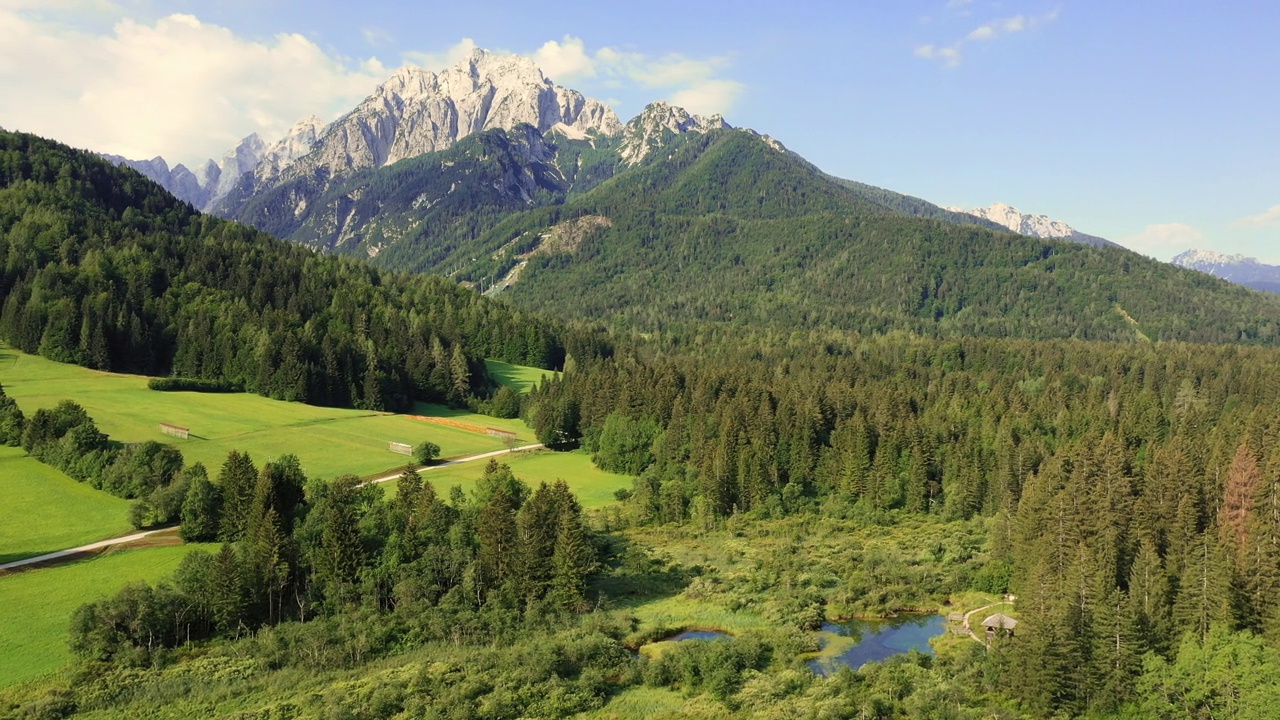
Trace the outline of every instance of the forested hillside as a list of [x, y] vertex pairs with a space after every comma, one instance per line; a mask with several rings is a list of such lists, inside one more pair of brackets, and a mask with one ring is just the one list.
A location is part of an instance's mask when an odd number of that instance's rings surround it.
[[[562, 206], [531, 211], [502, 222], [480, 244], [494, 250], [513, 240], [536, 237], [565, 220], [586, 216], [606, 217], [610, 224], [573, 250], [534, 254], [510, 293], [520, 306], [566, 317], [602, 318], [618, 326], [651, 332], [703, 321], [780, 329], [829, 328], [874, 333], [903, 329], [929, 335], [1269, 343], [1280, 341], [1280, 301], [1124, 251], [1037, 240], [989, 230], [903, 215], [814, 173], [802, 161], [775, 150], [759, 138], [740, 131], [719, 131], [698, 136], [683, 136], [668, 156], [621, 175]], [[576, 299], [572, 305], [558, 301], [568, 294]]]
[[25, 351], [89, 367], [218, 381], [275, 398], [372, 409], [402, 408], [415, 399], [460, 403], [468, 395], [489, 392], [482, 359], [488, 357], [544, 367], [559, 367], [565, 356], [564, 342], [550, 324], [481, 297], [442, 278], [398, 275], [282, 242], [243, 226], [201, 215], [133, 171], [117, 168], [92, 155], [28, 135], [2, 133], [0, 141], [0, 284], [5, 290], [0, 319], [0, 336]]
[[[480, 260], [457, 275], [480, 281], [527, 262], [512, 297], [566, 318], [608, 317], [620, 330], [608, 341], [487, 300], [442, 278], [394, 275], [196, 214], [135, 174], [31, 136], [0, 134], [0, 264], [5, 274], [0, 333], [20, 347], [91, 367], [141, 370], [306, 401], [395, 408], [417, 398], [458, 402], [485, 391], [482, 356], [564, 368], [522, 399], [509, 398], [548, 448], [587, 450], [599, 467], [636, 478], [617, 504], [590, 516], [561, 484], [531, 488], [494, 462], [468, 497], [406, 470], [391, 501], [354, 477], [310, 482], [289, 456], [262, 465], [236, 452], [215, 475], [154, 443], [114, 449], [74, 402], [24, 417], [14, 403], [0, 403], [0, 439], [120, 495], [143, 498], [152, 519], [181, 515], [183, 537], [224, 542], [218, 554], [193, 553], [170, 580], [83, 606], [69, 632], [81, 664], [74, 674], [0, 695], [0, 711], [59, 717], [86, 710], [107, 717], [218, 715], [397, 717], [567, 717], [640, 697], [697, 701], [707, 717], [1177, 717], [1264, 716], [1278, 698], [1267, 678], [1280, 668], [1280, 350], [1277, 300], [1113, 249], [1044, 242], [904, 215], [804, 169], [804, 162], [745, 132], [696, 135], [560, 204], [513, 215], [478, 236]], [[851, 614], [891, 614], [1012, 593], [1017, 634], [948, 647], [822, 678], [803, 659], [823, 649], [814, 631]], [[637, 655], [628, 652], [711, 616], [738, 637]], [[465, 219], [472, 204], [442, 210]]]
[[[845, 347], [745, 350], [717, 361], [608, 362], [540, 387], [532, 406], [542, 438], [579, 438], [602, 466], [639, 475], [626, 512], [631, 523], [709, 528], [740, 515], [771, 519], [793, 514], [854, 517], [873, 525], [913, 516], [953, 520], [987, 517], [989, 556], [973, 587], [1016, 594], [1023, 625], [988, 661], [1003, 695], [1019, 699], [1033, 716], [1113, 710], [1139, 698], [1134, 683], [1161, 658], [1172, 658], [1183, 641], [1206, 642], [1215, 628], [1259, 633], [1274, 647], [1280, 640], [1280, 515], [1276, 511], [1280, 488], [1280, 384], [1276, 378], [1277, 350], [1223, 346], [1109, 344], [1071, 341], [936, 341], [886, 336]], [[814, 577], [768, 591], [799, 625], [819, 623], [842, 590]]]

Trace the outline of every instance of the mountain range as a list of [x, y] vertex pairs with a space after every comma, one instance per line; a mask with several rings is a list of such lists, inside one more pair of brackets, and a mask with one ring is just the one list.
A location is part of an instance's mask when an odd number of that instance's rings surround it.
[[953, 207], [945, 208], [950, 211], [966, 213], [992, 222], [1004, 228], [1025, 236], [1046, 239], [1062, 239], [1094, 246], [1118, 246], [1114, 243], [1099, 237], [1080, 232], [1064, 222], [1051, 219], [1043, 215], [1027, 214], [1004, 203], [995, 203], [989, 206], [967, 210]]
[[[328, 125], [308, 117], [270, 146], [254, 135], [196, 172], [158, 160], [129, 164], [198, 207], [323, 252], [354, 255], [390, 269], [440, 274], [538, 310], [569, 319], [595, 319], [650, 332], [710, 323], [880, 332], [899, 328], [924, 333], [1035, 337], [1160, 338], [1212, 341], [1263, 340], [1276, 333], [1220, 282], [1157, 263], [1065, 225], [1003, 205], [963, 212], [874, 186], [830, 176], [770, 137], [664, 103], [654, 102], [624, 125], [608, 107], [548, 80], [529, 59], [477, 51], [440, 74], [417, 68], [402, 68], [357, 107]], [[1218, 324], [1186, 323], [1181, 302], [1194, 298]]]
[[1242, 285], [1269, 292], [1280, 293], [1280, 266], [1264, 264], [1256, 259], [1237, 254], [1231, 255], [1205, 250], [1190, 250], [1173, 258], [1171, 262], [1176, 266], [1198, 271]]

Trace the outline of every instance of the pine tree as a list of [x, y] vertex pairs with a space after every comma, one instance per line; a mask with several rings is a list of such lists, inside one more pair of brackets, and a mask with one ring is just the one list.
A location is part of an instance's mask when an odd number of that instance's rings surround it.
[[249, 455], [232, 450], [229, 454], [221, 469], [218, 482], [223, 500], [223, 508], [219, 537], [225, 542], [234, 542], [244, 537], [253, 511], [254, 490], [258, 477], [258, 472]]
[[222, 633], [238, 632], [243, 625], [246, 602], [245, 597], [245, 582], [240, 561], [235, 551], [230, 544], [224, 543], [214, 558], [210, 575], [209, 602], [215, 627]]
[[1262, 480], [1256, 457], [1247, 444], [1240, 444], [1237, 449], [1227, 474], [1222, 500], [1217, 519], [1220, 546], [1229, 554], [1234, 568], [1242, 575], [1250, 547], [1249, 531], [1252, 523], [1254, 505], [1262, 484]]
[[222, 498], [221, 489], [208, 480], [207, 475], [203, 473], [194, 476], [181, 509], [181, 525], [179, 533], [183, 540], [189, 542], [208, 542], [217, 539], [222, 517]]
[[544, 482], [522, 506], [516, 516], [519, 554], [520, 558], [517, 584], [522, 595], [530, 599], [540, 598], [545, 595], [553, 574], [553, 559], [562, 511], [560, 504], [551, 486]]
[[1152, 539], [1143, 539], [1133, 562], [1128, 582], [1128, 595], [1139, 630], [1139, 636], [1146, 639], [1147, 645], [1159, 652], [1168, 652], [1172, 639], [1170, 632], [1170, 604], [1168, 578]]
[[560, 515], [552, 562], [553, 570], [549, 596], [556, 605], [566, 610], [579, 610], [585, 603], [586, 578], [594, 571], [596, 564], [595, 554], [582, 521], [580, 512], [575, 512], [573, 508], [567, 506]]
[[518, 536], [515, 519], [516, 503], [504, 485], [498, 485], [486, 504], [482, 507], [477, 521], [476, 534], [479, 547], [476, 560], [477, 568], [477, 590], [482, 600], [484, 595], [499, 588], [510, 579], [519, 560]]
[[1232, 618], [1232, 589], [1229, 559], [1217, 541], [1217, 533], [1211, 529], [1199, 536], [1191, 546], [1182, 575], [1179, 593], [1172, 612], [1176, 632], [1192, 632], [1202, 640], [1207, 636], [1211, 627], [1217, 623], [1229, 623]]
[[359, 526], [360, 511], [359, 506], [359, 478], [352, 475], [338, 477], [328, 485], [311, 512], [318, 517], [320, 528], [318, 555], [312, 559], [317, 579], [323, 589], [327, 603], [335, 610], [355, 601], [355, 588], [364, 556], [363, 541]]

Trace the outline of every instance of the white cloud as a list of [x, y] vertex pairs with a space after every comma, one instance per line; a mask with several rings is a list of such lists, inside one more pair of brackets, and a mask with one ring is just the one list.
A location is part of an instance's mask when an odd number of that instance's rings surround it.
[[312, 113], [332, 117], [363, 99], [390, 72], [374, 57], [360, 62], [330, 55], [301, 34], [282, 34], [260, 41], [244, 40], [228, 29], [182, 14], [169, 15], [150, 24], [121, 19], [105, 34], [88, 34], [47, 15], [36, 16], [14, 8], [14, 0], [6, 0], [0, 11], [0, 96], [22, 101], [8, 102], [0, 112], [0, 125], [49, 136], [76, 146], [142, 159], [160, 154], [171, 161], [191, 164], [220, 155], [246, 134], [257, 131], [269, 140], [279, 137], [298, 118]]
[[1243, 217], [1233, 223], [1234, 226], [1249, 228], [1263, 228], [1280, 227], [1280, 203], [1259, 214]]
[[919, 47], [915, 50], [915, 54], [919, 57], [930, 59], [937, 59], [942, 61], [946, 67], [951, 68], [958, 67], [960, 63], [961, 58], [958, 45], [943, 47], [938, 47], [931, 44], [927, 44]]
[[670, 95], [669, 100], [672, 104], [682, 107], [693, 113], [706, 115], [715, 114], [722, 114], [729, 108], [733, 107], [744, 88], [742, 84], [731, 80], [709, 79], [691, 85]]
[[534, 61], [546, 76], [557, 82], [562, 83], [585, 77], [592, 77], [596, 75], [595, 60], [587, 53], [582, 39], [566, 35], [562, 42], [548, 41], [533, 54]]
[[1138, 252], [1165, 260], [1175, 254], [1191, 249], [1203, 249], [1204, 234], [1189, 225], [1181, 223], [1149, 224], [1142, 232], [1119, 241], [1121, 245]]
[[606, 87], [615, 89], [630, 85], [665, 92], [666, 99], [696, 114], [729, 113], [745, 89], [744, 84], [720, 76], [732, 64], [728, 57], [693, 58], [679, 53], [673, 53], [657, 57], [606, 46], [591, 52], [581, 38], [566, 35], [561, 41], [548, 41], [531, 55], [546, 76], [559, 83], [588, 79], [596, 80]]
[[385, 30], [375, 27], [367, 27], [361, 30], [365, 42], [371, 46], [378, 47], [393, 44], [395, 40], [393, 36]]
[[457, 64], [468, 56], [478, 47], [474, 39], [465, 36], [456, 44], [439, 53], [432, 53], [413, 51], [405, 53], [403, 57], [404, 61], [433, 71], [439, 71]]
[[[269, 142], [281, 136], [299, 118], [314, 114], [331, 120], [366, 98], [392, 71], [375, 56], [351, 59], [328, 51], [301, 34], [287, 33], [252, 40], [188, 14], [172, 14], [149, 23], [123, 18], [123, 11], [106, 0], [0, 0], [0, 99], [0, 127], [40, 134], [75, 146], [140, 159], [158, 156], [193, 167], [208, 158], [217, 158], [251, 132], [257, 132]], [[555, 82], [587, 80], [605, 95], [622, 95], [613, 88], [643, 88], [652, 100], [663, 96], [700, 113], [728, 112], [742, 93], [743, 85], [722, 76], [729, 63], [725, 57], [693, 58], [679, 54], [657, 56], [605, 47], [590, 51], [583, 39], [570, 36], [545, 43], [530, 55]], [[478, 47], [474, 38], [464, 38], [440, 52], [404, 52], [403, 61], [438, 70], [455, 65]], [[388, 32], [373, 26], [351, 30], [372, 45], [395, 42]]]
[[[914, 53], [919, 57], [932, 60], [939, 60], [946, 68], [956, 68], [962, 63], [962, 48], [966, 43], [990, 41], [1008, 35], [1035, 29], [1055, 21], [1059, 17], [1060, 9], [1055, 9], [1043, 15], [1031, 17], [1020, 15], [992, 20], [972, 30], [962, 38], [948, 45], [940, 46], [929, 44], [917, 47]], [[960, 7], [949, 2], [947, 7]]]

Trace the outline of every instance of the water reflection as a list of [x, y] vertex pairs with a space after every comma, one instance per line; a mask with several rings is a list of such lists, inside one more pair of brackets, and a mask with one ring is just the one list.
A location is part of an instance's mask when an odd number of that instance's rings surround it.
[[847, 650], [835, 655], [824, 654], [821, 658], [809, 662], [809, 666], [818, 674], [826, 675], [844, 665], [856, 670], [867, 662], [879, 661], [914, 649], [926, 654], [934, 654], [928, 640], [943, 633], [945, 629], [945, 618], [940, 615], [901, 615], [895, 618], [879, 620], [854, 620], [824, 625], [823, 631], [850, 638], [854, 644]]
[[732, 638], [726, 633], [716, 631], [698, 630], [687, 630], [676, 635], [665, 638], [660, 642], [679, 642], [689, 640], [718, 640]]

